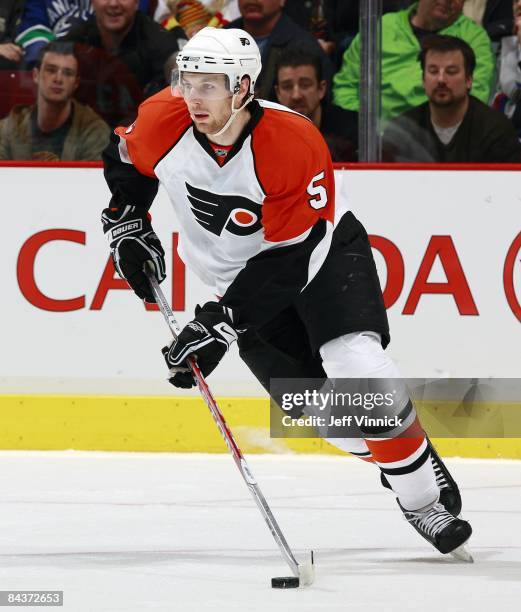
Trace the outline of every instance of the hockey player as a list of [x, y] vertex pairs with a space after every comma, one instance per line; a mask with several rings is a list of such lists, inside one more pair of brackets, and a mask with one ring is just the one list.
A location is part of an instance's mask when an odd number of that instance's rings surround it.
[[[155, 301], [142, 268], [145, 261], [152, 262], [159, 282], [165, 278], [164, 251], [152, 228], [149, 210], [161, 182], [169, 195], [180, 225], [179, 255], [217, 297], [196, 309], [195, 318], [184, 327], [175, 343], [163, 350], [173, 386], [190, 388], [195, 382], [186, 367], [187, 356], [195, 356], [204, 376], [210, 375], [234, 341], [238, 341], [240, 356], [268, 391], [270, 378], [400, 378], [398, 370], [384, 350], [390, 339], [381, 291], [366, 232], [351, 212], [335, 207], [334, 178], [330, 155], [321, 134], [309, 120], [279, 105], [254, 99], [254, 85], [262, 65], [255, 41], [243, 30], [205, 28], [193, 37], [178, 56], [172, 86], [143, 102], [135, 124], [117, 129], [104, 157], [106, 179], [113, 197], [101, 216], [116, 269], [142, 300]], [[338, 446], [378, 465], [383, 484], [395, 492], [400, 508], [413, 527], [442, 553], [455, 552], [471, 535], [471, 525], [457, 517], [462, 506], [457, 486], [424, 434], [408, 397], [400, 411], [404, 426], [387, 431], [384, 438], [330, 440]]]

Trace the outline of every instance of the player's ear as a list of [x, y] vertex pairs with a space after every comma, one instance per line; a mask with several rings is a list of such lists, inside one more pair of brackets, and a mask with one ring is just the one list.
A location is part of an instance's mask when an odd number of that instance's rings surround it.
[[240, 95], [243, 96], [248, 94], [249, 92], [250, 84], [251, 80], [249, 76], [245, 76], [241, 79], [240, 90]]
[[238, 96], [239, 103], [237, 107], [241, 107], [243, 104], [249, 93], [250, 81], [250, 76], [244, 76], [241, 80], [239, 89]]

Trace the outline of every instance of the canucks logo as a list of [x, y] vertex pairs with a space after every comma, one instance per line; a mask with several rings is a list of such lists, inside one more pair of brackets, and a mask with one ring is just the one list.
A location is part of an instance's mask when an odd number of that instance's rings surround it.
[[51, 2], [39, 2], [33, 4], [47, 4], [47, 13], [51, 27], [56, 37], [61, 37], [66, 35], [73, 26], [84, 23], [93, 13], [93, 9], [90, 0], [51, 0]]
[[236, 236], [248, 236], [254, 234], [262, 228], [261, 221], [261, 205], [245, 197], [232, 195], [220, 195], [197, 188], [185, 183], [187, 190], [187, 196], [196, 220], [204, 229], [218, 236], [225, 230]]

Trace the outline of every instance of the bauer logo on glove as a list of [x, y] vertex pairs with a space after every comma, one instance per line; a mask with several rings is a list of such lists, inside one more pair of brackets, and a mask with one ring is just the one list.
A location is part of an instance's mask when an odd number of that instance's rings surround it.
[[127, 205], [121, 208], [108, 208], [103, 211], [102, 216], [103, 229], [108, 239], [115, 269], [122, 278], [126, 280], [137, 295], [148, 302], [155, 302], [148, 280], [143, 271], [144, 262], [151, 262], [157, 282], [162, 282], [166, 276], [166, 269], [163, 248], [151, 225], [150, 217], [144, 209], [139, 209], [134, 206]]
[[109, 233], [109, 240], [112, 241], [117, 238], [121, 238], [123, 234], [126, 235], [137, 232], [142, 231], [142, 219], [137, 220], [129, 223], [124, 223], [113, 228]]
[[169, 382], [178, 388], [191, 388], [196, 384], [187, 363], [189, 357], [195, 358], [204, 377], [208, 376], [216, 367], [231, 345], [237, 338], [237, 333], [233, 326], [233, 318], [231, 310], [214, 302], [208, 302], [202, 308], [197, 306], [195, 311], [196, 317], [184, 327], [177, 339], [168, 347], [164, 347], [162, 351], [169, 370]]

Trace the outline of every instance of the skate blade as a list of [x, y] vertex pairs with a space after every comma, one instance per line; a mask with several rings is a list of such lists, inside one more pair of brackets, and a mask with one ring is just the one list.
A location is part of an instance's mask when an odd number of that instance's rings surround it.
[[449, 553], [455, 560], [462, 562], [470, 563], [474, 563], [474, 559], [465, 544], [463, 544], [458, 547]]

